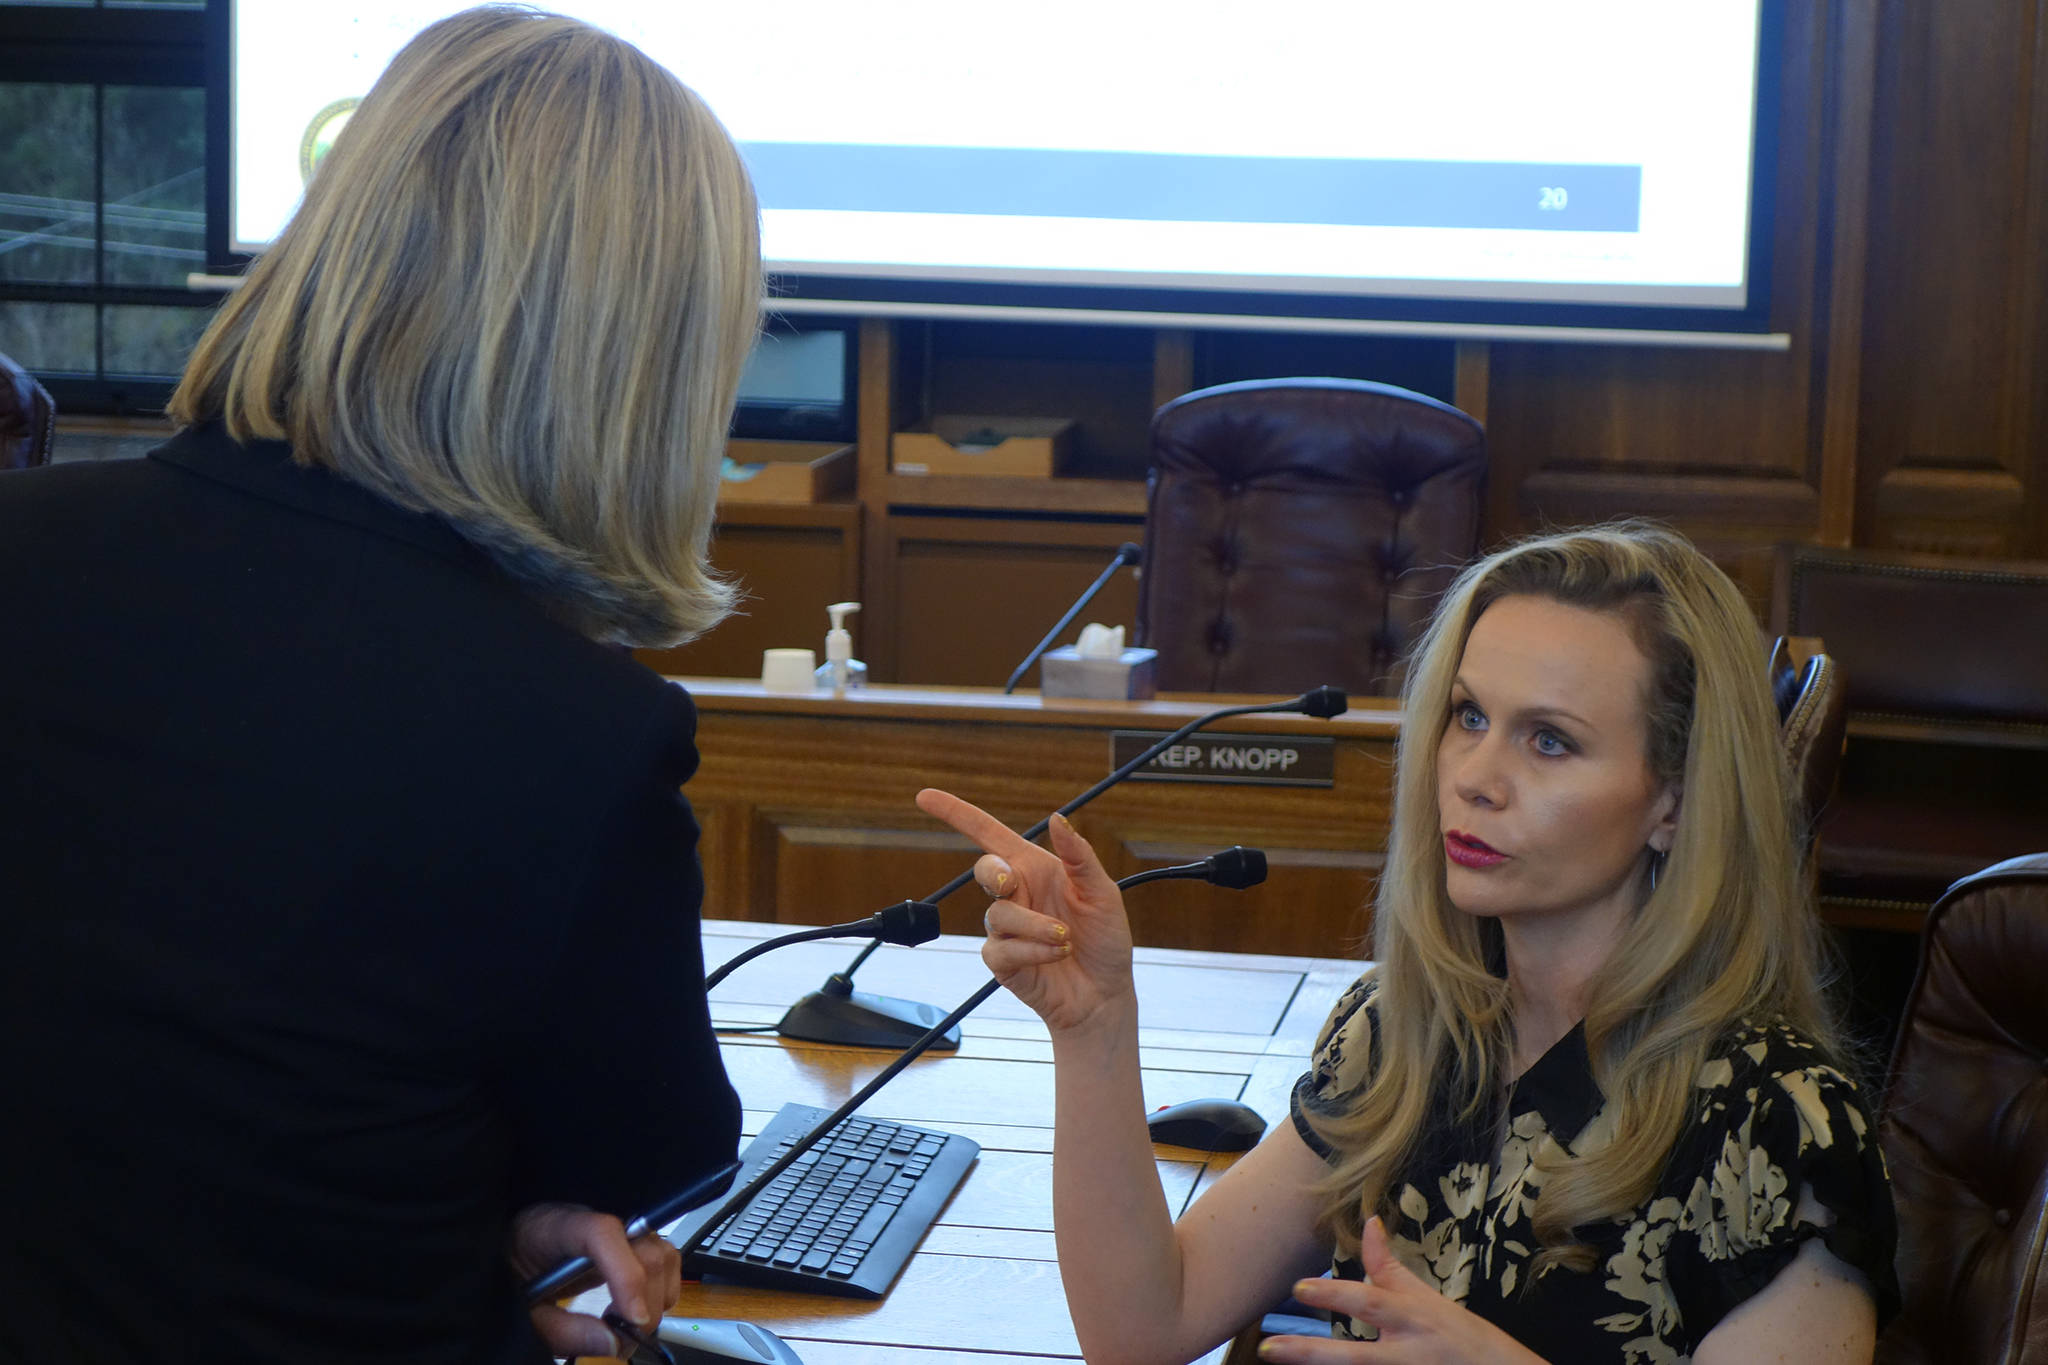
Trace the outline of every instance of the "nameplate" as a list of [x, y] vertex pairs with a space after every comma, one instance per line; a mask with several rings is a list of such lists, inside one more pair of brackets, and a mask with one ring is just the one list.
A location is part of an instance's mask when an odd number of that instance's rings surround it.
[[[1324, 787], [1334, 787], [1334, 740], [1328, 737], [1234, 734], [1209, 736], [1198, 734], [1168, 747], [1132, 775], [1131, 780]], [[1122, 768], [1169, 732], [1112, 731], [1112, 768]]]

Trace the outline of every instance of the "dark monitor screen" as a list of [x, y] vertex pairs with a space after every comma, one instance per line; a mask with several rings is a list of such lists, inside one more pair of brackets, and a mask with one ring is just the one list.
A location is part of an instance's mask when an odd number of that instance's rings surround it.
[[855, 340], [852, 326], [810, 325], [799, 328], [773, 320], [763, 331], [742, 378], [733, 430], [736, 436], [758, 439], [851, 441], [854, 437], [852, 377]]

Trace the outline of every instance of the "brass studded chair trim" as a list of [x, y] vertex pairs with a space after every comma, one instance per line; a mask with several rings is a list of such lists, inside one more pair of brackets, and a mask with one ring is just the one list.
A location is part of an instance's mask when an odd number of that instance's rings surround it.
[[2043, 1251], [2048, 1238], [2048, 852], [2003, 861], [1956, 883], [1933, 906], [1898, 1045], [1881, 1130], [1900, 1219], [1899, 1273], [1906, 1308], [1879, 1341], [1879, 1365], [2048, 1365], [2048, 1295], [2043, 1292]]

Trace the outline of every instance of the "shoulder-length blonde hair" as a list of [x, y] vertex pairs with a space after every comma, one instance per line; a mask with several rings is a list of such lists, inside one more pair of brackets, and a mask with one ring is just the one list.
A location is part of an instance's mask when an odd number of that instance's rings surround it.
[[169, 405], [185, 424], [221, 419], [236, 440], [285, 439], [300, 463], [328, 468], [408, 508], [441, 515], [584, 633], [611, 642], [666, 646], [702, 633], [729, 612], [734, 593], [706, 564], [723, 448], [742, 369], [758, 326], [761, 277], [757, 201], [735, 145], [694, 93], [630, 44], [580, 22], [523, 8], [485, 6], [439, 21], [412, 39], [374, 85], [313, 177], [298, 212], [204, 334]]
[[1543, 1184], [1532, 1216], [1542, 1267], [1591, 1264], [1573, 1230], [1629, 1211], [1647, 1197], [1689, 1113], [1689, 1099], [1712, 1042], [1740, 1019], [1782, 1018], [1829, 1045], [1836, 1041], [1820, 983], [1818, 931], [1795, 842], [1795, 803], [1755, 617], [1730, 579], [1677, 533], [1644, 523], [1619, 523], [1516, 543], [1468, 567], [1447, 592], [1417, 649], [1404, 686], [1393, 826], [1376, 908], [1379, 1068], [1349, 1113], [1322, 1125], [1341, 1157], [1327, 1182], [1324, 1226], [1348, 1249], [1374, 1212], [1395, 1224], [1395, 1188], [1434, 1113], [1487, 1114], [1503, 1092], [1513, 1037], [1498, 922], [1461, 913], [1448, 898], [1437, 794], [1437, 751], [1450, 715], [1450, 694], [1472, 624], [1495, 600], [1525, 594], [1622, 616], [1651, 668], [1646, 705], [1648, 761], [1658, 780], [1680, 786], [1677, 827], [1660, 876], [1591, 983], [1584, 1030], [1595, 1079], [1608, 1105], [1604, 1120], [1571, 1157], [1558, 1146], [1539, 1156]]

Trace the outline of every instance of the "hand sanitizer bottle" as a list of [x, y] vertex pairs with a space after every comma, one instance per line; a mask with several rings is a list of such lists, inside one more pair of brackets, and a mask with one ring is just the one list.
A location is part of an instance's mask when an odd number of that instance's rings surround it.
[[860, 602], [839, 602], [827, 607], [830, 625], [825, 644], [826, 663], [818, 667], [815, 677], [816, 685], [821, 688], [829, 686], [835, 696], [843, 696], [847, 689], [865, 686], [868, 670], [864, 663], [852, 657], [851, 635], [844, 625], [844, 616], [861, 610]]

